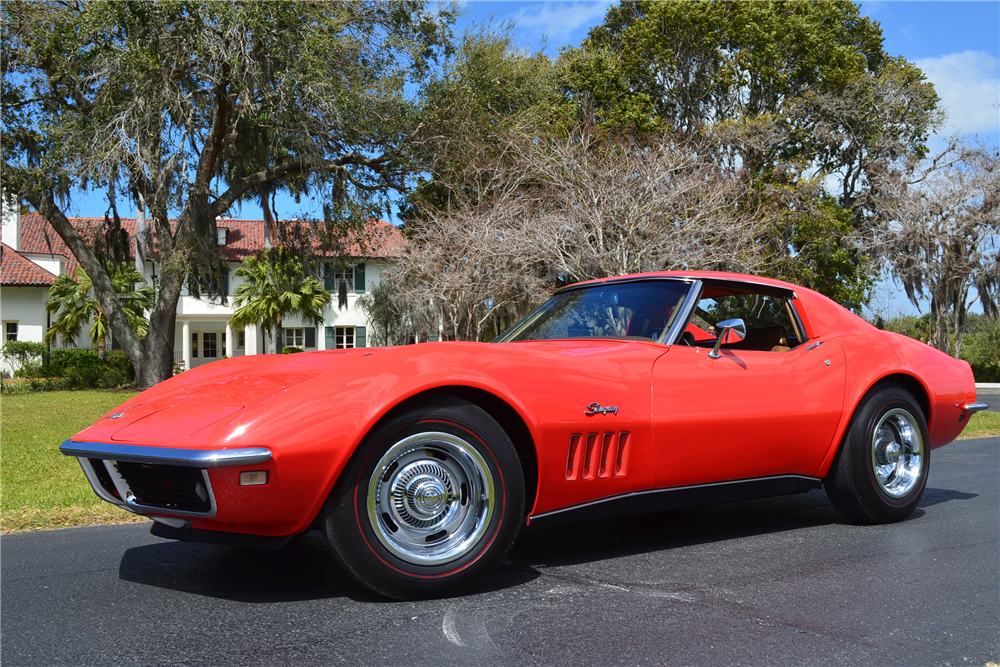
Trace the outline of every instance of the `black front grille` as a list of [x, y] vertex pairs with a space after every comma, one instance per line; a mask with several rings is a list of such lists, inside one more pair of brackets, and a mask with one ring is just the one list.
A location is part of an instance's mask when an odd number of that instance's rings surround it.
[[[177, 466], [128, 462], [117, 462], [116, 467], [140, 505], [192, 512], [208, 512], [211, 508], [201, 469]], [[205, 499], [199, 496], [199, 490]]]
[[105, 491], [117, 498], [119, 497], [118, 492], [106, 467], [103, 460], [91, 458], [89, 461], [98, 479]]

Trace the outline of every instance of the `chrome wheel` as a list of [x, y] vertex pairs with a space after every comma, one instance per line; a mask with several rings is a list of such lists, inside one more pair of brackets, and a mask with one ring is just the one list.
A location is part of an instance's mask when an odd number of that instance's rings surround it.
[[874, 430], [871, 443], [871, 458], [875, 479], [881, 491], [892, 498], [903, 498], [920, 482], [924, 452], [922, 432], [914, 416], [904, 409], [896, 408], [888, 411], [879, 419]]
[[474, 447], [459, 436], [442, 432], [424, 432], [409, 436], [391, 446], [375, 466], [368, 487], [367, 504], [369, 520], [377, 538], [388, 551], [408, 563], [428, 566], [442, 564], [460, 557], [474, 548], [487, 531], [495, 506], [494, 480], [486, 462]]

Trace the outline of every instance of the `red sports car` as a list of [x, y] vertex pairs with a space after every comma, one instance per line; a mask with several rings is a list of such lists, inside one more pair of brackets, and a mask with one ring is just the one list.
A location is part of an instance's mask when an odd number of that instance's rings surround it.
[[879, 523], [903, 520], [917, 505], [925, 488], [931, 451], [954, 440], [978, 405], [970, 365], [901, 335], [879, 331], [822, 295], [784, 282], [736, 274], [666, 272], [592, 281], [568, 287], [492, 343], [445, 342], [396, 347], [233, 358], [185, 372], [138, 395], [62, 445], [62, 453], [76, 457], [100, 498], [153, 519], [152, 534], [174, 539], [264, 547], [280, 547], [301, 533], [320, 528], [343, 567], [369, 589], [399, 599], [456, 594], [482, 582], [503, 560], [522, 525], [809, 491], [823, 485], [836, 508], [854, 522]]

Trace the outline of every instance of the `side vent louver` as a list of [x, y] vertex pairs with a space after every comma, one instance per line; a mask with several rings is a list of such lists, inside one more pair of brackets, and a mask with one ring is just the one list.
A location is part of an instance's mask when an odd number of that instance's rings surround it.
[[576, 480], [578, 476], [580, 463], [580, 446], [582, 436], [578, 434], [571, 435], [566, 471], [566, 480]]
[[626, 475], [629, 455], [630, 432], [606, 432], [604, 433], [575, 434], [570, 437], [565, 476], [566, 480], [571, 481], [579, 479], [590, 480], [597, 478], [622, 477]]

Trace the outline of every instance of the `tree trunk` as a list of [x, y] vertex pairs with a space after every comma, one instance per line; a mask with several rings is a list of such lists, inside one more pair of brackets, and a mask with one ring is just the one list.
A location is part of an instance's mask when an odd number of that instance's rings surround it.
[[142, 389], [149, 388], [173, 375], [173, 330], [171, 327], [170, 334], [171, 341], [158, 340], [166, 336], [151, 336], [157, 340], [152, 340], [148, 336], [143, 352], [141, 363], [135, 367], [137, 385]]
[[183, 275], [179, 276], [165, 265], [164, 270], [160, 278], [158, 299], [150, 316], [149, 330], [146, 337], [141, 341], [141, 347], [136, 356], [129, 355], [135, 368], [137, 385], [143, 390], [173, 376], [173, 352], [176, 323], [176, 315]]
[[145, 200], [140, 192], [136, 197], [137, 201], [136, 222], [136, 236], [135, 267], [145, 281], [145, 264], [148, 235], [148, 228], [145, 217]]
[[106, 339], [103, 335], [98, 340], [98, 359], [102, 362], [106, 361], [107, 357], [106, 344]]
[[269, 250], [272, 246], [272, 230], [275, 226], [268, 199], [270, 188], [269, 184], [263, 184], [257, 189], [261, 199], [262, 210], [264, 219], [264, 248]]

